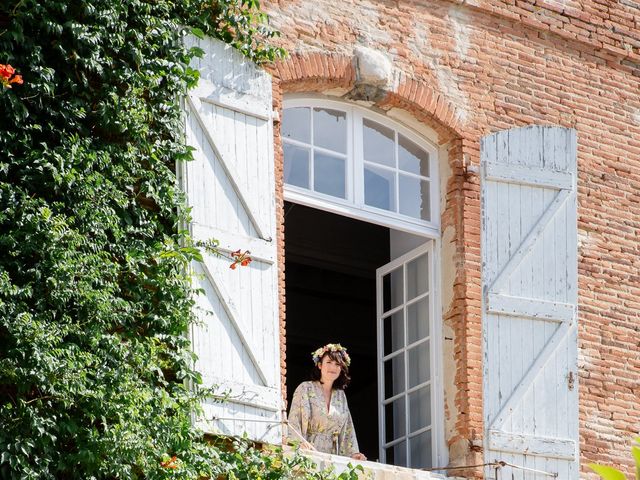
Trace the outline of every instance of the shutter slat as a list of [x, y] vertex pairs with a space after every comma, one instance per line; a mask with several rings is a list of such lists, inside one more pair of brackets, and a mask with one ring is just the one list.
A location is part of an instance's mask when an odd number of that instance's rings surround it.
[[487, 308], [491, 313], [532, 318], [565, 322], [571, 322], [575, 315], [575, 306], [571, 304], [537, 299], [489, 293], [487, 297]]
[[531, 435], [527, 435], [508, 433], [495, 430], [489, 431], [489, 445], [491, 449], [503, 452], [516, 453], [524, 453], [529, 455], [570, 460], [575, 459], [576, 442], [569, 439], [538, 437]]

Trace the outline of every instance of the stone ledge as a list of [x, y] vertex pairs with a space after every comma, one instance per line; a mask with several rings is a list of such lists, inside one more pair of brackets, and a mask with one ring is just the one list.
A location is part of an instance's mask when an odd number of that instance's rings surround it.
[[446, 477], [441, 474], [391, 465], [370, 461], [359, 461], [347, 457], [306, 450], [302, 450], [303, 455], [311, 459], [321, 468], [327, 468], [332, 466], [338, 474], [347, 470], [349, 465], [361, 465], [365, 472], [359, 474], [359, 479], [364, 480], [439, 480], [445, 479], [450, 480], [465, 480], [457, 477]]

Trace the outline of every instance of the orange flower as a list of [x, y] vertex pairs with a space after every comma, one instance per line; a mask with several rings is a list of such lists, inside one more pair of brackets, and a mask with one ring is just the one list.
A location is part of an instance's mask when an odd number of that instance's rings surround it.
[[15, 69], [10, 65], [0, 64], [0, 76], [1, 76], [8, 80], [15, 72]]
[[177, 455], [176, 457], [175, 455], [171, 457], [171, 459], [160, 463], [161, 467], [166, 468], [172, 469], [176, 469], [178, 468], [177, 461]]
[[230, 254], [232, 262], [230, 266], [231, 269], [235, 270], [238, 265], [245, 267], [251, 263], [252, 259], [249, 255], [251, 253], [248, 250], [243, 252], [239, 249]]
[[0, 64], [0, 84], [7, 88], [12, 88], [10, 84], [22, 84], [23, 80], [21, 75], [15, 75], [15, 69], [11, 65], [7, 64]]

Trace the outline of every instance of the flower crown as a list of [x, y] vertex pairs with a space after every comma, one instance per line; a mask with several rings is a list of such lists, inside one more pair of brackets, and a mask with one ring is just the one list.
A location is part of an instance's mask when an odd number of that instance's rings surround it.
[[312, 357], [314, 364], [319, 364], [322, 358], [326, 353], [331, 352], [338, 352], [347, 367], [350, 365], [351, 361], [346, 349], [339, 344], [330, 343], [312, 352]]

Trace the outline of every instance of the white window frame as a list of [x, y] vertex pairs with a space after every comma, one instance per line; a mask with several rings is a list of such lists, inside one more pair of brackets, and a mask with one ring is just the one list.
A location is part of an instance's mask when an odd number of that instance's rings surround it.
[[[444, 392], [442, 359], [443, 353], [441, 291], [441, 259], [436, 253], [441, 251], [440, 215], [440, 187], [439, 160], [440, 150], [436, 143], [403, 124], [388, 117], [361, 106], [343, 101], [329, 99], [315, 95], [291, 94], [286, 96], [283, 102], [283, 108], [308, 107], [330, 108], [347, 112], [347, 142], [346, 199], [341, 199], [302, 188], [284, 184], [284, 200], [355, 219], [418, 235], [425, 239], [425, 243], [420, 248], [424, 248], [430, 252], [433, 263], [430, 274], [434, 291], [430, 324], [432, 341], [431, 357], [432, 363], [432, 399], [433, 457], [434, 467], [448, 464], [449, 459], [444, 430]], [[353, 115], [360, 115], [394, 129], [424, 149], [429, 153], [430, 163], [431, 221], [427, 222], [394, 212], [387, 211], [353, 202], [357, 181], [361, 184], [360, 191], [363, 200], [363, 170], [362, 133], [360, 128], [360, 141], [354, 142], [354, 133], [356, 122], [352, 122]], [[382, 385], [378, 376], [378, 389]], [[401, 261], [404, 255], [393, 261]], [[382, 436], [379, 443], [384, 443]], [[378, 422], [383, 421], [379, 415]]]
[[[438, 170], [438, 146], [407, 127], [388, 117], [355, 104], [322, 98], [293, 96], [284, 99], [283, 109], [300, 107], [315, 108], [327, 108], [346, 112], [347, 120], [347, 150], [345, 180], [346, 199], [342, 199], [285, 183], [284, 188], [285, 200], [328, 211], [349, 217], [434, 239], [440, 238], [440, 190]], [[362, 121], [365, 117], [396, 131], [428, 152], [430, 161], [429, 181], [430, 185], [430, 222], [405, 215], [369, 206], [364, 203], [364, 170]], [[295, 145], [304, 145], [293, 140], [283, 138], [281, 142]], [[310, 168], [310, 185], [313, 185], [313, 172]], [[395, 192], [397, 197], [399, 185], [395, 185]]]
[[[444, 465], [442, 453], [444, 449], [443, 441], [444, 437], [443, 417], [444, 411], [441, 378], [441, 324], [438, 312], [439, 302], [439, 286], [436, 282], [437, 275], [436, 242], [428, 241], [377, 269], [376, 276], [377, 327], [378, 397], [379, 456], [381, 462], [386, 463], [386, 449], [404, 440], [406, 441], [407, 460], [409, 460], [409, 439], [429, 430], [432, 432], [432, 463], [434, 467]], [[408, 344], [406, 340], [407, 330], [406, 314], [403, 318], [403, 330], [404, 336], [403, 347], [388, 355], [384, 355], [383, 334], [384, 329], [383, 318], [405, 309], [406, 305], [415, 303], [425, 296], [429, 296], [429, 335], [424, 339]], [[410, 393], [428, 385], [430, 386], [431, 398], [431, 425], [410, 433], [410, 416], [408, 400], [405, 400], [405, 434], [401, 438], [386, 442], [385, 402], [395, 401], [399, 398], [407, 397]], [[429, 263], [428, 291], [410, 300], [406, 299], [407, 278], [405, 268], [403, 276], [403, 299], [401, 304], [384, 313], [383, 302], [383, 276], [426, 253]], [[408, 374], [411, 366], [407, 364], [407, 351], [423, 342], [429, 342], [430, 350], [430, 376], [429, 380], [410, 388]], [[397, 356], [404, 356], [404, 391], [385, 400], [384, 369], [384, 361]]]

